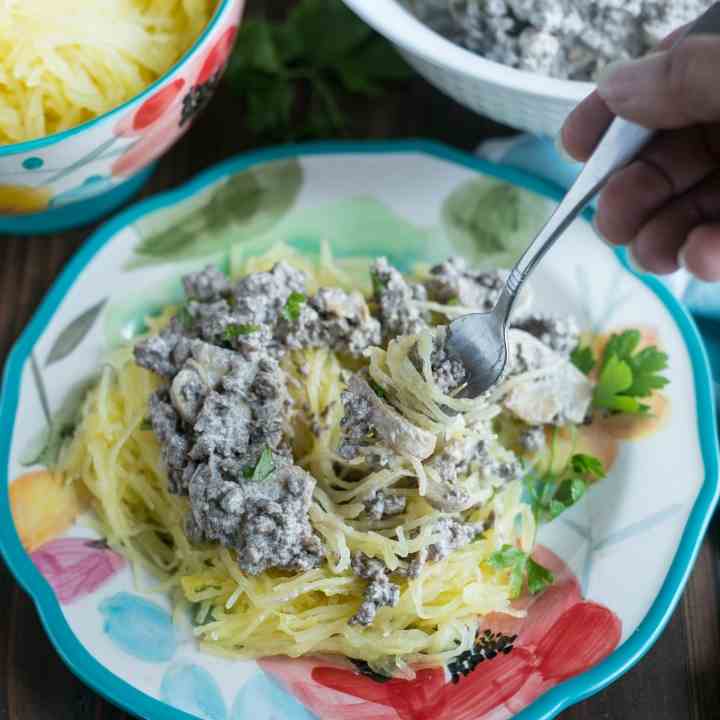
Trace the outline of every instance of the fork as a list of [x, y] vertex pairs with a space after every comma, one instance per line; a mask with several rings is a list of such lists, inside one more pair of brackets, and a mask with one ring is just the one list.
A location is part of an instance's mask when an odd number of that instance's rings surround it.
[[[467, 373], [467, 385], [463, 393], [465, 397], [474, 398], [488, 390], [498, 382], [506, 367], [508, 355], [507, 330], [510, 313], [524, 283], [548, 251], [585, 207], [604, 186], [612, 174], [632, 161], [655, 135], [655, 131], [616, 117], [578, 177], [550, 218], [509, 273], [504, 287], [493, 309], [489, 312], [465, 315], [449, 324], [446, 348], [449, 353], [463, 363]], [[701, 34], [720, 34], [720, 1], [709, 8], [675, 43], [674, 48], [690, 35]]]

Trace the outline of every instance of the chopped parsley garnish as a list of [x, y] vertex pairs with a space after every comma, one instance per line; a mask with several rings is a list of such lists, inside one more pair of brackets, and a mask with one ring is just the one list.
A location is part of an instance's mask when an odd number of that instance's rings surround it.
[[596, 362], [593, 353], [592, 348], [588, 346], [578, 346], [571, 354], [571, 361], [580, 371], [587, 375], [594, 369]]
[[194, 319], [189, 310], [184, 304], [178, 311], [176, 316], [178, 320], [183, 326], [185, 329], [189, 329], [193, 326]]
[[564, 469], [558, 473], [549, 470], [542, 474], [533, 470], [524, 479], [529, 504], [538, 523], [550, 522], [579, 501], [587, 490], [589, 483], [605, 476], [605, 470], [600, 459], [586, 454], [574, 454]]
[[605, 469], [601, 461], [596, 457], [586, 454], [579, 453], [573, 455], [570, 460], [570, 465], [573, 471], [579, 475], [590, 476], [599, 479], [605, 477]]
[[272, 451], [267, 447], [265, 447], [262, 452], [260, 457], [253, 471], [250, 479], [254, 482], [264, 482], [274, 473], [275, 468]]
[[382, 294], [382, 293], [386, 288], [386, 283], [382, 280], [379, 277], [375, 272], [371, 272], [371, 278], [373, 293], [376, 297]]
[[144, 418], [141, 423], [139, 428], [143, 431], [151, 431], [152, 429], [152, 424], [150, 419], [148, 418]]
[[373, 391], [379, 398], [384, 399], [386, 398], [386, 393], [384, 389], [377, 383], [373, 380], [369, 378], [368, 383]]
[[282, 312], [283, 316], [289, 321], [294, 322], [299, 319], [303, 305], [307, 302], [307, 297], [302, 293], [296, 292], [292, 292], [288, 298]]
[[593, 407], [614, 412], [637, 414], [646, 413], [650, 407], [637, 399], [650, 396], [654, 390], [663, 388], [669, 381], [660, 373], [668, 367], [668, 355], [653, 346], [637, 351], [641, 336], [639, 330], [628, 330], [619, 335], [615, 334], [610, 337], [604, 350], [597, 384], [594, 391], [593, 400]]
[[261, 329], [259, 325], [251, 324], [230, 324], [225, 328], [222, 339], [226, 342], [231, 342], [238, 337], [252, 334], [257, 332]]
[[524, 582], [527, 578], [528, 591], [532, 594], [537, 594], [554, 582], [554, 576], [549, 570], [538, 563], [525, 553], [510, 545], [503, 545], [501, 549], [493, 553], [488, 560], [489, 565], [498, 570], [510, 570], [510, 592], [512, 598], [517, 598], [521, 594]]

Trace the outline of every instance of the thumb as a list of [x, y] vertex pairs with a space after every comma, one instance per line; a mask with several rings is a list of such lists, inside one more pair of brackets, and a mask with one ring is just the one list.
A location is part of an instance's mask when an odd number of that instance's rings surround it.
[[720, 68], [720, 37], [711, 35], [698, 35], [687, 38], [674, 48], [653, 53], [641, 59], [629, 62], [623, 61], [609, 65], [602, 74], [598, 82], [598, 93], [614, 114], [649, 128], [660, 129], [673, 129], [698, 124], [720, 121], [720, 84], [717, 79]]

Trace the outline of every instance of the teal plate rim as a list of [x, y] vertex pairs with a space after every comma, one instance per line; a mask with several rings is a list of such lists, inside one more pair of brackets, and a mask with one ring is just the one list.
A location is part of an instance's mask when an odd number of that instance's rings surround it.
[[[670, 569], [652, 606], [634, 633], [604, 661], [589, 670], [554, 687], [517, 715], [518, 720], [549, 720], [568, 707], [600, 691], [634, 666], [650, 648], [664, 628], [680, 598], [720, 495], [720, 479], [718, 473], [718, 443], [713, 386], [707, 354], [699, 333], [689, 313], [657, 278], [637, 274], [628, 263], [625, 252], [618, 249], [617, 254], [626, 271], [639, 278], [661, 301], [676, 323], [690, 355], [695, 389], [701, 450], [705, 469], [705, 479], [691, 512]], [[481, 160], [474, 156], [431, 141], [410, 140], [382, 142], [324, 142], [281, 146], [236, 156], [201, 173], [180, 188], [143, 201], [124, 211], [97, 230], [71, 260], [52, 287], [11, 351], [4, 371], [0, 404], [0, 418], [3, 428], [0, 444], [0, 486], [7, 489], [11, 440], [15, 423], [22, 369], [33, 347], [76, 278], [114, 234], [143, 215], [187, 198], [227, 175], [270, 161], [294, 157], [336, 154], [424, 154], [478, 171], [556, 200], [564, 194], [558, 186], [519, 170]], [[17, 580], [33, 599], [47, 634], [63, 660], [80, 679], [111, 702], [145, 720], [198, 720], [194, 716], [174, 708], [141, 692], [115, 675], [93, 658], [72, 632], [49, 585], [37, 570], [19, 540], [12, 521], [8, 490], [0, 493], [0, 552]], [[583, 216], [592, 220], [593, 211], [587, 210]]]

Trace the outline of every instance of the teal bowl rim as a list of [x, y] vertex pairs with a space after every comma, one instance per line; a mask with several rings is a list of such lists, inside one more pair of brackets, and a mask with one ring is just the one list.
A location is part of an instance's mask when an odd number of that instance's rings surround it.
[[[618, 256], [627, 272], [637, 277], [659, 298], [674, 320], [684, 340], [690, 356], [695, 389], [701, 450], [705, 469], [705, 480], [695, 502], [668, 573], [652, 606], [634, 633], [606, 659], [592, 668], [552, 688], [516, 716], [520, 720], [549, 720], [566, 708], [600, 691], [634, 666], [651, 647], [667, 623], [681, 595], [720, 495], [720, 480], [718, 474], [718, 444], [713, 386], [707, 355], [699, 333], [689, 313], [658, 279], [635, 274], [622, 250]], [[141, 202], [120, 214], [95, 232], [64, 269], [11, 351], [4, 371], [0, 409], [4, 432], [0, 438], [0, 485], [7, 489], [11, 440], [15, 423], [22, 369], [35, 344], [68, 290], [95, 255], [118, 231], [143, 215], [186, 199], [226, 176], [266, 162], [300, 156], [318, 156], [332, 154], [425, 154], [493, 176], [555, 200], [563, 196], [560, 188], [535, 176], [506, 166], [494, 164], [434, 142], [419, 140], [393, 142], [331, 142], [281, 146], [234, 157], [203, 172], [182, 187]], [[71, 631], [54, 593], [22, 546], [14, 527], [7, 490], [0, 493], [0, 551], [17, 580], [33, 599], [47, 633], [59, 654], [77, 676], [105, 698], [129, 712], [147, 720], [198, 720], [193, 716], [150, 697], [119, 678], [94, 659]]]
[[7, 145], [0, 145], [0, 159], [5, 156], [21, 154], [61, 142], [68, 139], [125, 110], [137, 101], [145, 99], [189, 61], [202, 46], [217, 26], [226, 10], [235, 0], [219, 0], [218, 5], [208, 23], [195, 41], [171, 67], [156, 80], [139, 94], [106, 112], [81, 124], [61, 132], [35, 139]]

